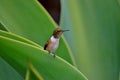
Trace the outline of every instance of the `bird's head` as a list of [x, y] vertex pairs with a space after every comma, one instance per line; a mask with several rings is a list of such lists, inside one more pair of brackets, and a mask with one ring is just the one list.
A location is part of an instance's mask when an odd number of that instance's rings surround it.
[[61, 36], [63, 32], [70, 31], [68, 30], [63, 30], [59, 28], [56, 28], [53, 32], [53, 36], [56, 38], [60, 38], [60, 36]]

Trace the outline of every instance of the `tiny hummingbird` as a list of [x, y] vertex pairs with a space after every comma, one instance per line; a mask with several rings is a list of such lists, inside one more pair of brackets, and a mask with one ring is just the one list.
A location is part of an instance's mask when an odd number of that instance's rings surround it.
[[56, 28], [53, 32], [52, 36], [51, 37], [46, 43], [44, 47], [44, 50], [46, 50], [50, 53], [52, 53], [55, 58], [55, 51], [58, 47], [59, 45], [59, 41], [61, 36], [63, 32], [68, 31], [70, 30], [63, 30], [59, 28]]

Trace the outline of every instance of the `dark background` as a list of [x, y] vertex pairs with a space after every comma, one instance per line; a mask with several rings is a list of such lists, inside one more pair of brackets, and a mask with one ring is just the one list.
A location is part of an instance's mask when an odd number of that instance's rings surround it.
[[60, 18], [60, 10], [61, 12], [60, 5], [60, 0], [38, 0], [46, 9], [55, 21], [59, 26]]

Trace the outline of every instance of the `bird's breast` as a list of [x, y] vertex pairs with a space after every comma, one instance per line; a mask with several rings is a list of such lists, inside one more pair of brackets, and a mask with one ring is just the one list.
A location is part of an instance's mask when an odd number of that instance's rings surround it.
[[54, 36], [52, 36], [51, 39], [51, 41], [55, 43], [59, 42], [59, 38], [54, 38]]
[[52, 36], [50, 40], [50, 44], [51, 42], [50, 46], [52, 50], [56, 50], [58, 47], [59, 43], [59, 39], [57, 39]]

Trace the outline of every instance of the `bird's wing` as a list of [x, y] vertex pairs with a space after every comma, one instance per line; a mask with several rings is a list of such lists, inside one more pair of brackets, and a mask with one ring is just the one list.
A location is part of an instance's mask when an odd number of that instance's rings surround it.
[[48, 40], [44, 46], [44, 49], [45, 51], [48, 45]]

